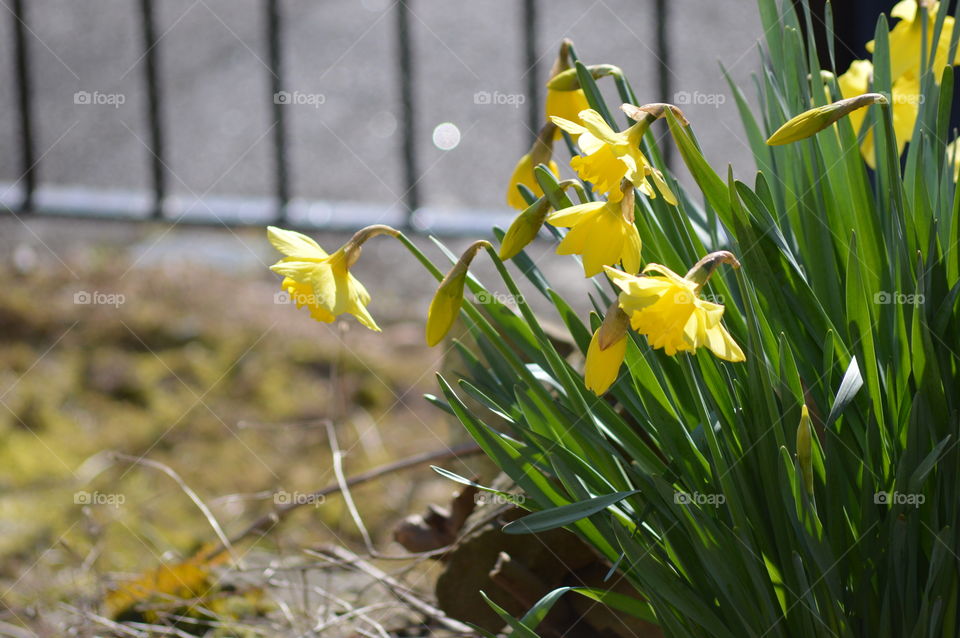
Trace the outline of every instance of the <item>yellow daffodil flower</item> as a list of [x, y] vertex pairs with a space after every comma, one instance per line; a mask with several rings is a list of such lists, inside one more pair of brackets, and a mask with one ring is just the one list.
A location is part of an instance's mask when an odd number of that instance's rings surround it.
[[678, 202], [660, 172], [652, 166], [639, 148], [640, 141], [649, 126], [649, 122], [640, 122], [619, 133], [615, 132], [595, 110], [587, 109], [577, 114], [581, 124], [554, 116], [550, 118], [557, 126], [578, 138], [577, 143], [584, 155], [573, 157], [571, 165], [581, 179], [591, 182], [596, 190], [607, 194], [610, 199], [619, 199], [621, 180], [626, 179], [649, 197], [656, 197], [655, 193], [645, 178], [651, 176], [659, 191], [666, 201], [674, 205]]
[[[914, 0], [900, 0], [890, 12], [891, 17], [900, 19], [889, 33], [890, 66], [891, 78], [895, 80], [908, 72], [919, 78], [921, 73], [922, 50], [929, 51], [931, 40], [934, 34], [939, 2], [926, 2], [927, 10], [926, 41], [923, 40], [924, 27], [918, 2]], [[949, 46], [954, 25], [954, 17], [947, 15], [944, 19], [932, 66], [935, 82], [940, 83], [942, 69], [948, 64]], [[872, 54], [875, 49], [875, 42], [871, 40], [866, 45], [866, 49]]]
[[345, 313], [354, 315], [364, 326], [375, 331], [381, 331], [366, 308], [370, 301], [370, 296], [366, 288], [348, 271], [359, 255], [361, 242], [371, 235], [364, 236], [357, 241], [357, 236], [335, 252], [329, 255], [311, 238], [300, 233], [270, 226], [268, 230], [268, 237], [273, 246], [285, 256], [270, 269], [284, 277], [280, 287], [288, 293], [299, 309], [308, 306], [311, 316], [318, 321], [331, 324], [337, 316]]
[[481, 248], [491, 248], [490, 242], [480, 240], [471, 244], [441, 282], [430, 304], [426, 325], [426, 341], [428, 346], [432, 347], [440, 343], [450, 330], [459, 314], [463, 299], [463, 293], [469, 266], [473, 259]]
[[[515, 209], [522, 210], [526, 209], [528, 204], [517, 188], [517, 184], [522, 184], [531, 190], [537, 196], [543, 195], [543, 191], [536, 180], [534, 174], [534, 168], [541, 162], [535, 162], [530, 153], [521, 156], [510, 178], [507, 199], [508, 205]], [[559, 168], [555, 161], [544, 162], [555, 176], [559, 176]]]
[[559, 176], [559, 170], [557, 164], [551, 159], [554, 134], [557, 129], [551, 122], [541, 129], [530, 151], [522, 156], [515, 167], [509, 181], [506, 199], [509, 206], [519, 210], [524, 210], [529, 206], [516, 186], [521, 184], [527, 187], [537, 196], [542, 196], [543, 192], [535, 177], [534, 168], [540, 164], [545, 164], [555, 176]]
[[634, 276], [609, 267], [604, 268], [615, 285], [620, 289], [619, 302], [621, 309], [627, 314], [634, 330], [646, 336], [651, 347], [655, 349], [662, 348], [670, 356], [680, 352], [694, 352], [697, 348], [706, 347], [721, 359], [733, 362], [744, 361], [746, 356], [721, 323], [724, 306], [700, 299], [699, 294], [700, 284], [688, 277], [682, 277], [662, 265], [649, 263], [644, 272], [658, 272], [661, 276]]
[[616, 380], [625, 357], [627, 345], [627, 330], [629, 326], [629, 319], [619, 307], [618, 303], [614, 302], [604, 318], [603, 322], [594, 333], [588, 348], [584, 370], [584, 378], [586, 387], [598, 396], [606, 392]]
[[624, 182], [626, 196], [616, 201], [590, 202], [569, 207], [553, 213], [547, 217], [547, 222], [557, 227], [567, 227], [571, 229], [559, 244], [556, 252], [561, 255], [582, 254], [585, 277], [591, 277], [601, 272], [604, 266], [622, 263], [624, 270], [636, 274], [640, 268], [641, 239], [634, 223], [634, 204], [633, 189], [629, 182]]
[[[897, 139], [898, 154], [902, 154], [906, 144], [911, 139], [921, 103], [920, 84], [915, 74], [908, 72], [895, 79], [891, 88], [892, 115], [894, 132]], [[843, 98], [851, 98], [867, 92], [872, 81], [873, 65], [869, 60], [857, 60], [852, 63], [847, 72], [837, 77], [837, 83]], [[873, 131], [869, 130], [865, 135], [861, 145], [861, 152], [868, 165], [872, 168], [876, 168]], [[851, 124], [855, 132], [859, 132], [866, 115], [866, 110], [853, 110], [849, 115]]]

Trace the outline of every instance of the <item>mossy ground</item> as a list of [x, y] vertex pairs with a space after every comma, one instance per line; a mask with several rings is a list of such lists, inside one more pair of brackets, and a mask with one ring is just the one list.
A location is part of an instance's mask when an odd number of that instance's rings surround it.
[[[95, 252], [93, 257], [65, 269], [49, 263], [22, 268], [7, 259], [0, 270], [0, 494], [0, 620], [22, 625], [63, 603], [97, 612], [104, 590], [125, 577], [187, 555], [215, 536], [201, 513], [175, 482], [158, 470], [113, 459], [112, 451], [165, 463], [199, 494], [229, 534], [271, 508], [273, 491], [308, 492], [335, 481], [323, 421], [335, 422], [348, 475], [417, 452], [439, 448], [455, 437], [445, 416], [422, 399], [422, 392], [432, 390], [442, 354], [421, 345], [422, 324], [378, 316], [386, 334], [370, 333], [351, 320], [331, 326], [311, 322], [305, 310], [273, 303], [276, 283], [267, 271], [258, 276], [190, 265], [128, 268], [110, 252]], [[386, 547], [393, 522], [431, 500], [445, 500], [451, 487], [424, 470], [408, 472], [358, 488], [355, 494], [364, 519], [381, 546]], [[331, 497], [320, 507], [305, 507], [260, 541], [256, 549], [281, 555], [322, 543], [357, 541], [356, 530], [338, 497]], [[99, 293], [101, 303], [75, 303], [76, 293]]]

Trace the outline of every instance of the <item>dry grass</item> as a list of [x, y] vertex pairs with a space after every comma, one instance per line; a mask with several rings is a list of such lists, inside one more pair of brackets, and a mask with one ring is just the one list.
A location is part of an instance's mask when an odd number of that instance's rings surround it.
[[[203, 624], [175, 618], [183, 606], [167, 605], [139, 624], [115, 626], [103, 604], [106, 590], [162, 564], [173, 565], [217, 538], [211, 518], [230, 535], [274, 507], [274, 493], [307, 493], [335, 481], [325, 423], [335, 423], [347, 475], [456, 440], [443, 414], [424, 402], [420, 393], [432, 390], [438, 355], [420, 345], [421, 324], [382, 320], [386, 335], [372, 335], [353, 323], [331, 327], [310, 322], [305, 313], [273, 303], [274, 283], [267, 273], [252, 278], [194, 266], [139, 268], [128, 274], [103, 247], [70, 269], [7, 263], [0, 270], [0, 403], [0, 631], [18, 635], [12, 627], [30, 627], [23, 635], [61, 635], [72, 626], [82, 635], [162, 635], [159, 626], [175, 635], [314, 635], [320, 626], [326, 635], [381, 635], [422, 619], [375, 580], [351, 567], [304, 554], [304, 549], [333, 544], [363, 548], [356, 528], [340, 498], [330, 497], [318, 506], [301, 508], [281, 525], [236, 548], [243, 561], [216, 567], [211, 597], [196, 601], [191, 616], [204, 616], [203, 606], [214, 605]], [[445, 501], [451, 488], [423, 468], [357, 487], [352, 494], [375, 545], [388, 552], [392, 524], [428, 501]], [[388, 562], [390, 572], [400, 567], [417, 591], [428, 591], [433, 565]], [[81, 291], [124, 296], [121, 304], [75, 304], [74, 295]], [[162, 464], [177, 475], [113, 456], [112, 451]], [[196, 492], [192, 501], [183, 486]]]

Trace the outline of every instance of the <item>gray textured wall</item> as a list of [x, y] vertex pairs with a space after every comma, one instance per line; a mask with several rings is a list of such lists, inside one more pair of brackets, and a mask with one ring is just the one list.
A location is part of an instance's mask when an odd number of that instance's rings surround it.
[[[387, 207], [401, 196], [394, 19], [391, 0], [284, 0], [287, 89], [324, 96], [321, 106], [291, 105], [288, 112], [293, 193], [295, 197], [370, 202]], [[156, 0], [171, 191], [183, 195], [269, 195], [271, 186], [271, 96], [267, 73], [262, 0]], [[33, 69], [40, 184], [81, 185], [111, 189], [145, 189], [149, 186], [140, 37], [137, 3], [132, 0], [27, 0]], [[413, 0], [412, 28], [417, 69], [417, 142], [423, 173], [421, 193], [424, 206], [502, 209], [503, 187], [514, 158], [526, 149], [525, 109], [474, 103], [477, 91], [519, 94], [524, 88], [519, 1]], [[718, 68], [721, 60], [750, 95], [749, 75], [757, 66], [756, 44], [762, 34], [754, 0], [678, 0], [671, 2], [672, 86], [708, 102], [685, 107], [710, 160], [718, 164], [733, 163], [743, 177], [752, 169], [735, 107]], [[653, 1], [603, 0], [541, 0], [539, 42], [543, 57], [539, 71], [544, 81], [561, 37], [573, 37], [583, 61], [616, 63], [626, 70], [642, 101], [672, 100], [656, 93]], [[19, 178], [13, 69], [11, 15], [4, 1], [0, 23], [0, 182]], [[463, 139], [454, 150], [439, 151], [430, 140], [435, 125], [450, 121], [459, 127]], [[121, 106], [74, 104], [76, 91], [123, 95]]]

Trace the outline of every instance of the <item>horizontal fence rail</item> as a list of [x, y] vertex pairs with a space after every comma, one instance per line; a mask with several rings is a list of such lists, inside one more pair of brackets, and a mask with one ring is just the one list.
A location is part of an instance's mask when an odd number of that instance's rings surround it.
[[[144, 116], [148, 126], [149, 193], [107, 192], [82, 187], [38, 186], [43, 157], [37, 157], [30, 49], [30, 13], [25, 0], [11, 0], [9, 11], [14, 40], [13, 62], [16, 97], [20, 177], [12, 184], [0, 184], [0, 214], [111, 219], [164, 220], [176, 223], [237, 226], [279, 223], [305, 229], [347, 230], [371, 223], [393, 223], [409, 230], [451, 234], [489, 232], [491, 223], [507, 223], [512, 215], [507, 211], [451, 211], [422, 207], [418, 185], [421, 178], [417, 153], [416, 52], [411, 31], [411, 16], [416, 0], [398, 0], [393, 4], [396, 63], [396, 88], [399, 107], [400, 162], [403, 185], [401, 205], [385, 212], [380, 207], [345, 203], [296, 201], [291, 193], [286, 112], [278, 97], [285, 87], [283, 51], [284, 31], [282, 0], [262, 0], [266, 38], [266, 64], [273, 101], [268, 110], [272, 119], [272, 196], [268, 198], [188, 198], [173, 196], [168, 192], [169, 171], [165, 145], [168, 133], [163, 115], [163, 89], [160, 78], [162, 47], [156, 23], [157, 0], [138, 0], [142, 51], [142, 79], [146, 95]], [[517, 15], [521, 44], [527, 124], [533, 138], [541, 123], [544, 88], [538, 71], [542, 55], [538, 54], [539, 0], [522, 0]], [[665, 0], [654, 1], [659, 92], [670, 96], [669, 47], [666, 22], [667, 6]]]

